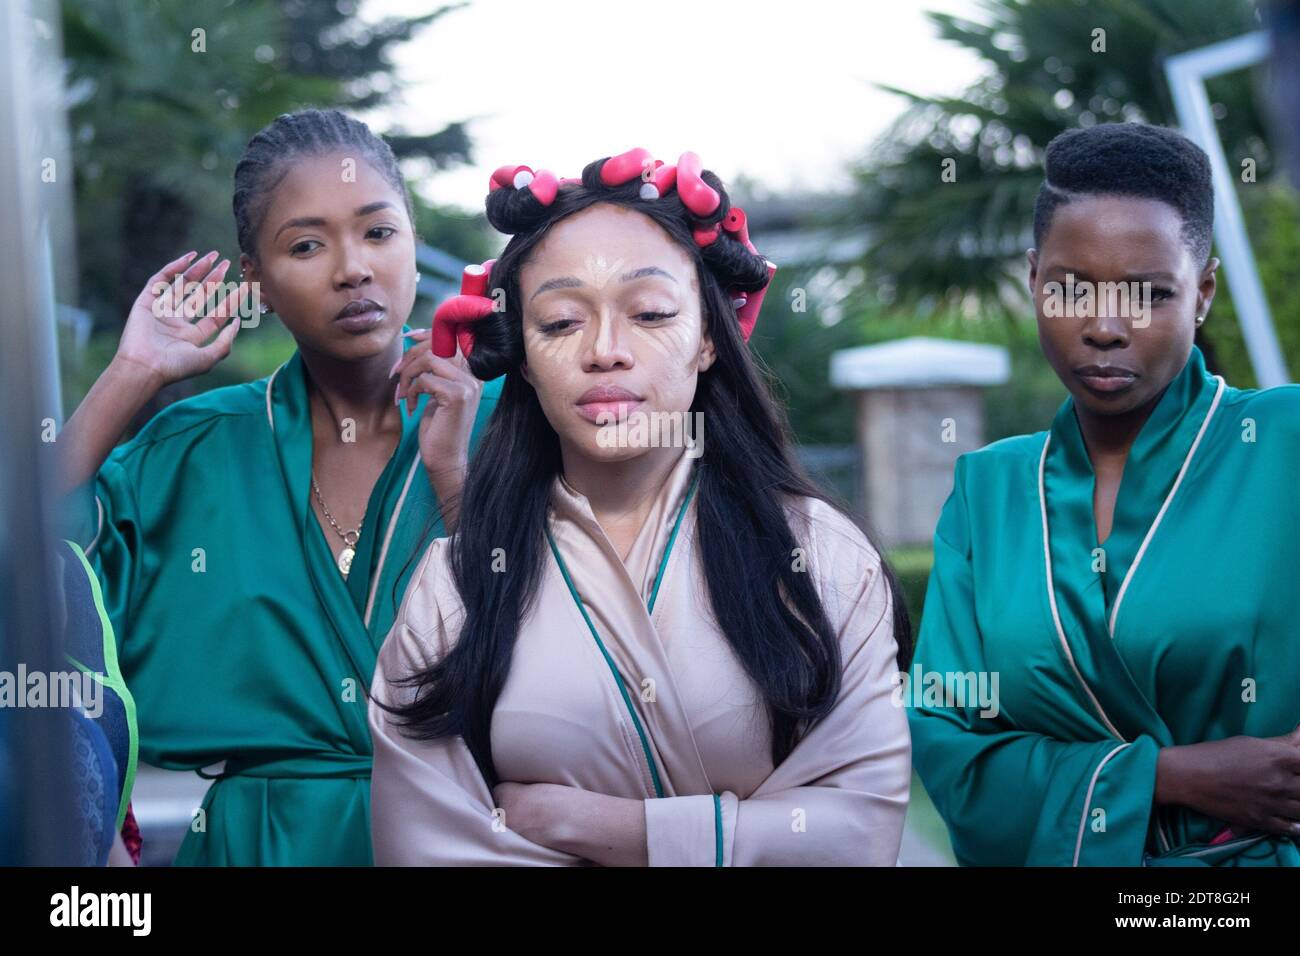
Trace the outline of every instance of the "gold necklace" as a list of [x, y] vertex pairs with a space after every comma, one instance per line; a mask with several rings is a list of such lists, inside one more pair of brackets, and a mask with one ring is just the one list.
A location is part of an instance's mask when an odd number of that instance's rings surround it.
[[346, 580], [348, 576], [355, 553], [355, 547], [359, 539], [360, 533], [364, 523], [364, 514], [356, 529], [345, 531], [338, 525], [325, 503], [312, 470], [312, 487], [315, 495], [327, 520], [336, 532], [343, 539], [345, 546], [337, 560], [338, 568]]

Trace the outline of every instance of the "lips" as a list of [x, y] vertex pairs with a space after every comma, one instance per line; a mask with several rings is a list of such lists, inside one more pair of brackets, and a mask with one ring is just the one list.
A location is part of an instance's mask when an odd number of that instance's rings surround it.
[[380, 304], [368, 298], [351, 300], [336, 316], [335, 321], [347, 331], [357, 333], [369, 331], [382, 323], [386, 309]]
[[1088, 365], [1075, 368], [1074, 373], [1083, 384], [1094, 392], [1110, 394], [1126, 390], [1134, 384], [1139, 376], [1135, 371], [1121, 366], [1113, 365]]
[[578, 414], [590, 422], [600, 424], [622, 419], [643, 404], [641, 397], [623, 388], [612, 385], [599, 385], [587, 390], [576, 402]]

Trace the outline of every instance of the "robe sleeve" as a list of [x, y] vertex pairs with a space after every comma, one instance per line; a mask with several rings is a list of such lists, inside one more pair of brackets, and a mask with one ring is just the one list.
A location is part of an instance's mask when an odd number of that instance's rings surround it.
[[[1152, 811], [1158, 743], [1146, 735], [1129, 742], [1102, 736], [1092, 741], [1065, 741], [1015, 727], [1002, 706], [994, 716], [981, 716], [978, 706], [909, 706], [916, 769], [949, 830], [956, 858], [964, 865], [1141, 865]], [[958, 460], [954, 490], [944, 507], [935, 537], [935, 559], [928, 585], [913, 671], [989, 674], [976, 608], [963, 458]], [[1042, 560], [1041, 552], [1024, 560]], [[1007, 600], [1027, 599], [1008, 594]]]
[[379, 653], [368, 706], [368, 721], [374, 748], [371, 795], [371, 832], [376, 866], [529, 866], [579, 864], [578, 858], [532, 842], [510, 830], [494, 811], [492, 794], [462, 737], [428, 741], [408, 738], [394, 717], [376, 703], [392, 706], [409, 702], [415, 696], [415, 689], [389, 682], [424, 669], [450, 648], [456, 636], [447, 618], [459, 619], [459, 600], [446, 572], [443, 551], [449, 539], [435, 539], [413, 575], [394, 624]]
[[651, 866], [897, 865], [910, 787], [910, 740], [905, 712], [896, 702], [897, 668], [892, 601], [878, 556], [865, 537], [842, 515], [819, 502], [813, 506], [811, 573], [818, 575], [818, 588], [827, 616], [838, 635], [842, 656], [842, 688], [833, 709], [798, 742], [789, 755], [744, 800], [732, 791], [645, 800], [648, 857]]

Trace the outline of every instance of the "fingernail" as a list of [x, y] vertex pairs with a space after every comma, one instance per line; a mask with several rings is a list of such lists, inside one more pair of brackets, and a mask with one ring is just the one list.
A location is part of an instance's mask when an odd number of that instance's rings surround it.
[[431, 329], [422, 329], [415, 329], [401, 333], [401, 337], [413, 337], [426, 335], [430, 333]]
[[398, 368], [402, 361], [402, 357], [399, 357], [390, 370], [389, 377], [392, 377], [396, 372]]
[[395, 405], [401, 405], [400, 388], [400, 381], [395, 389], [394, 398]]

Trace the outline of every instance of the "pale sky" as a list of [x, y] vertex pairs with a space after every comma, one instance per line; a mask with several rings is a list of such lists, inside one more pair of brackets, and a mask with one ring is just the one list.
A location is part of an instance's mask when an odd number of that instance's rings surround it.
[[[728, 183], [741, 174], [777, 191], [846, 189], [848, 167], [903, 109], [903, 99], [873, 88], [875, 82], [923, 93], [956, 93], [979, 75], [978, 60], [939, 40], [922, 12], [932, 10], [974, 16], [974, 0], [658, 0], [654, 3], [605, 0], [472, 0], [470, 7], [450, 13], [395, 54], [399, 92], [392, 107], [364, 117], [382, 131], [390, 119], [416, 134], [435, 130], [450, 122], [468, 119], [477, 164], [416, 179], [410, 184], [431, 200], [480, 210], [491, 171], [504, 164], [524, 164], [575, 177], [589, 161], [641, 145], [668, 163], [690, 149]], [[367, 20], [394, 14], [417, 15], [440, 6], [437, 0], [366, 0], [359, 15]]]

